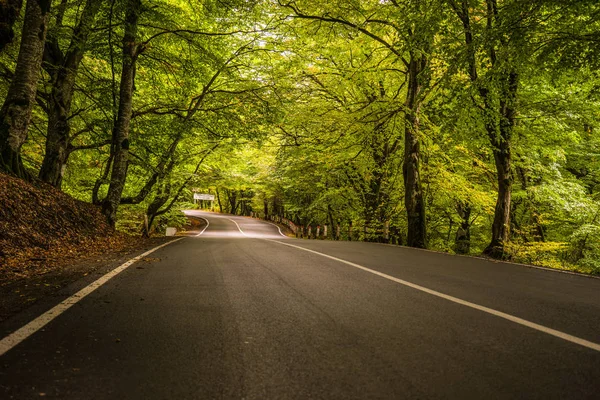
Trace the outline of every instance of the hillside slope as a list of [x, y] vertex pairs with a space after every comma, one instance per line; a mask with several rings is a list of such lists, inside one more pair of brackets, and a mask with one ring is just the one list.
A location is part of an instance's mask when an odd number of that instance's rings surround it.
[[62, 192], [42, 183], [29, 183], [0, 173], [0, 322], [41, 300], [55, 296], [64, 288], [72, 283], [84, 278], [103, 274], [139, 253], [171, 239], [163, 237], [144, 239], [115, 232], [109, 227], [98, 207], [91, 204], [76, 200]]
[[0, 282], [14, 275], [21, 275], [51, 267], [54, 260], [62, 257], [87, 253], [103, 246], [98, 241], [108, 245], [111, 240], [121, 239], [107, 224], [98, 207], [91, 204], [76, 200], [64, 193], [48, 185], [41, 183], [31, 183], [0, 173], [0, 275]]

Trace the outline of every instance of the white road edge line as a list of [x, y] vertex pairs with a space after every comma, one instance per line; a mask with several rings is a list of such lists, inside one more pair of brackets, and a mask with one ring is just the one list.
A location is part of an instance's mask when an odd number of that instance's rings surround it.
[[339, 258], [291, 244], [273, 240], [266, 239], [266, 240], [312, 253], [343, 263], [395, 282], [449, 301], [468, 307], [499, 317], [530, 328], [562, 339], [579, 345], [600, 352], [600, 344], [589, 341], [530, 321], [499, 311], [464, 300], [400, 279]]
[[159, 249], [184, 239], [180, 238], [165, 243], [143, 253], [133, 258], [109, 272], [79, 291], [17, 330], [0, 340], [0, 357], [46, 325], [81, 300], [136, 262]]
[[245, 232], [244, 233], [238, 223], [234, 220], [230, 218], [226, 218], [228, 219], [234, 223], [237, 227], [241, 234], [247, 237], [249, 237]]
[[203, 217], [198, 216], [198, 218], [200, 218], [204, 220], [207, 224], [201, 232], [194, 236], [198, 237], [202, 235], [206, 230], [209, 226], [210, 225], [209, 220]]

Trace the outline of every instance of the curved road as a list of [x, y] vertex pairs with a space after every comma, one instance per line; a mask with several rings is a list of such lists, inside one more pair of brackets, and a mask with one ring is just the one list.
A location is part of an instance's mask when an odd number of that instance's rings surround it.
[[207, 229], [157, 250], [118, 274], [0, 357], [0, 398], [121, 399], [429, 399], [534, 399], [600, 399], [600, 280], [516, 265], [379, 244], [296, 240], [283, 237], [276, 226], [247, 218], [191, 211], [209, 222]]

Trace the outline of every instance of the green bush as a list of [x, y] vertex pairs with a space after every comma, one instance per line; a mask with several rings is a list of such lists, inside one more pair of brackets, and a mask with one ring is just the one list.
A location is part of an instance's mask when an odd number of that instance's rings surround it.
[[155, 219], [154, 224], [153, 231], [157, 233], [164, 233], [167, 227], [174, 227], [179, 230], [186, 226], [188, 221], [185, 215], [182, 211], [178, 210], [172, 210], [159, 216]]

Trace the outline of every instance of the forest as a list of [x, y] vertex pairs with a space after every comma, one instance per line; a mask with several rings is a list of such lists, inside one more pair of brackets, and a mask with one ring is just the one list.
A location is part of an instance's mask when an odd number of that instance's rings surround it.
[[192, 208], [193, 191], [215, 194], [215, 211], [286, 221], [306, 234], [328, 224], [327, 238], [389, 243], [600, 274], [600, 3], [596, 0], [126, 0], [0, 0], [0, 171], [33, 182], [44, 182], [77, 199], [98, 205], [112, 228], [140, 233], [140, 221], [149, 220], [143, 235], [182, 223], [181, 209]]

